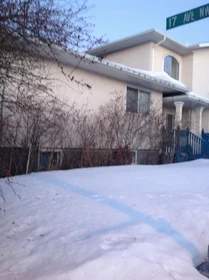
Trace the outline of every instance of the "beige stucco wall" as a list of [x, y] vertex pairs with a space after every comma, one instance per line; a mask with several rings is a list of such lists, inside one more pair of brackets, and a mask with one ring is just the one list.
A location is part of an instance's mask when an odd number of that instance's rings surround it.
[[175, 108], [172, 108], [164, 106], [163, 109], [163, 113], [164, 115], [169, 114], [175, 115], [175, 111], [176, 113]]
[[192, 91], [193, 91], [198, 94], [203, 96], [209, 98], [209, 48], [205, 48], [207, 49], [202, 49], [194, 50], [193, 59], [193, 82]]
[[[187, 129], [185, 128], [190, 127], [191, 129], [191, 117], [192, 111], [191, 109], [183, 108], [182, 113], [182, 129]], [[167, 106], [163, 107], [163, 115], [165, 122], [165, 126], [166, 124], [166, 115], [169, 114], [173, 115], [175, 120], [176, 109], [175, 107], [171, 108], [172, 107], [165, 107]], [[174, 125], [175, 125], [175, 121], [174, 121]]]
[[153, 110], [155, 112], [160, 115], [162, 115], [163, 103], [163, 94], [158, 92], [152, 92], [151, 95], [151, 111]]
[[203, 119], [202, 124], [203, 128], [205, 132], [209, 133], [209, 109], [204, 109], [203, 112], [202, 119], [203, 117], [202, 121]]
[[88, 105], [88, 109], [96, 110], [102, 105], [108, 102], [111, 98], [111, 93], [116, 92], [125, 94], [126, 90], [126, 83], [117, 80], [102, 76], [92, 73], [76, 68], [76, 69], [69, 66], [64, 68], [65, 73], [70, 74], [71, 72], [71, 77], [74, 77], [73, 81], [65, 77], [58, 66], [54, 63], [49, 63], [50, 70], [50, 74], [51, 78], [55, 79], [53, 83], [53, 90], [55, 95], [61, 100], [66, 102], [70, 104], [76, 103], [76, 106]]
[[155, 47], [155, 44], [153, 44], [154, 50], [154, 56], [153, 54], [154, 60], [153, 67], [153, 71], [164, 71], [164, 58], [169, 55], [173, 56], [179, 63], [179, 74], [180, 80], [179, 78], [180, 82], [182, 78], [181, 75], [182, 69], [182, 56], [166, 48], [161, 46], [161, 45]]
[[180, 81], [181, 79], [182, 56], [166, 48], [159, 45], [158, 47], [154, 42], [151, 42], [144, 44], [113, 53], [106, 56], [105, 57], [106, 59], [120, 63], [134, 68], [139, 68], [144, 70], [163, 71], [164, 71], [164, 57], [168, 55], [172, 55], [176, 58], [180, 65]]
[[193, 83], [193, 53], [185, 56], [184, 55], [182, 61], [181, 76], [181, 80], [186, 86], [188, 88], [192, 91]]
[[[109, 78], [105, 77], [79, 69], [74, 69], [71, 67], [66, 67], [65, 65], [64, 72], [69, 73], [73, 72], [70, 77], [74, 76], [74, 81], [67, 81], [56, 64], [50, 63], [50, 69], [51, 77], [56, 78], [56, 80], [54, 88], [54, 92], [58, 98], [70, 104], [76, 103], [74, 105], [79, 107], [83, 105], [87, 104], [88, 108], [97, 111], [101, 105], [104, 105], [110, 101], [113, 96], [111, 93], [116, 92], [123, 96], [124, 110], [125, 112], [126, 108], [126, 98], [127, 84], [124, 82]], [[152, 92], [146, 88], [138, 87], [134, 85], [128, 84], [128, 86], [131, 86], [140, 90], [144, 90], [151, 93], [151, 106], [150, 115], [152, 112], [156, 122], [158, 116], [160, 117], [162, 114], [162, 93], [156, 92]], [[136, 143], [135, 147], [142, 148], [150, 148], [150, 142], [142, 140]], [[76, 83], [75, 80], [82, 83], [90, 86], [90, 88]]]
[[[179, 63], [179, 80], [185, 84], [188, 89], [204, 97], [209, 98], [209, 48], [203, 48], [195, 50], [189, 55], [182, 56], [160, 45], [158, 46], [152, 42], [139, 46], [138, 46], [114, 53], [107, 56], [106, 58], [117, 62], [122, 63], [131, 67], [141, 68], [147, 70], [160, 71], [164, 71], [164, 60], [165, 56], [170, 55], [176, 58]], [[189, 126], [194, 133], [196, 129], [196, 113], [194, 109], [188, 109], [183, 108], [182, 124], [182, 128]], [[203, 128], [209, 132], [209, 110], [204, 109], [203, 114]], [[175, 109], [163, 108], [163, 116], [167, 113], [175, 114]]]
[[87, 104], [89, 109], [96, 110], [102, 105], [110, 101], [113, 96], [112, 93], [118, 93], [123, 96], [124, 104], [124, 111], [126, 107], [126, 92], [127, 86], [137, 88], [140, 90], [144, 90], [151, 93], [151, 110], [159, 111], [159, 114], [162, 114], [162, 93], [156, 92], [152, 92], [148, 89], [130, 84], [120, 81], [92, 73], [86, 71], [78, 68], [66, 67], [65, 65], [64, 71], [74, 77], [73, 82], [65, 77], [58, 66], [53, 63], [49, 63], [50, 71], [50, 75], [52, 79], [55, 79], [53, 83], [53, 90], [57, 97], [61, 100], [69, 103], [70, 104], [75, 103], [80, 106]]
[[187, 129], [189, 127], [192, 131], [192, 127], [191, 118], [192, 111], [191, 109], [183, 108], [182, 117], [182, 129]]
[[188, 89], [198, 94], [209, 98], [209, 48], [203, 48], [195, 50], [191, 54], [183, 56], [176, 53], [160, 45], [158, 46], [152, 42], [144, 44], [113, 53], [105, 56], [106, 59], [120, 63], [135, 68], [140, 68], [146, 70], [160, 71], [164, 71], [164, 58], [168, 55], [175, 57], [179, 63], [179, 80], [185, 84]]
[[133, 68], [137, 68], [146, 70], [150, 70], [151, 60], [151, 42], [137, 46], [126, 49], [105, 56], [105, 59], [119, 63], [120, 63]]
[[183, 56], [176, 53], [160, 45], [158, 46], [152, 42], [144, 44], [113, 53], [105, 56], [106, 59], [129, 66], [134, 68], [138, 68], [146, 70], [160, 71], [164, 71], [164, 58], [168, 55], [175, 57], [179, 63], [179, 80], [185, 84], [187, 88], [196, 93], [205, 97], [209, 97], [209, 49], [202, 49], [194, 50], [191, 54]]

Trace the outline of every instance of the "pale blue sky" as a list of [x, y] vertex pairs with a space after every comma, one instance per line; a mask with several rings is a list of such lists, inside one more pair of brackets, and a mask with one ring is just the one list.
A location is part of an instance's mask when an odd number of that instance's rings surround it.
[[89, 10], [89, 14], [95, 17], [91, 20], [94, 22], [95, 26], [93, 34], [97, 36], [104, 35], [107, 40], [112, 41], [136, 34], [150, 29], [155, 28], [176, 40], [184, 44], [193, 44], [203, 42], [209, 42], [209, 17], [193, 23], [182, 26], [166, 31], [166, 18], [179, 13], [204, 5], [209, 3], [209, 0], [154, 0], [88, 0], [89, 6], [95, 5]]

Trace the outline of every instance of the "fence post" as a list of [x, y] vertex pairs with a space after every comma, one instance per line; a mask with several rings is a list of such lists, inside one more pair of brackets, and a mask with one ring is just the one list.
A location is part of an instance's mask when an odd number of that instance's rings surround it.
[[166, 131], [164, 125], [162, 128], [162, 152], [165, 152], [165, 148], [166, 144], [165, 145], [166, 137]]
[[186, 130], [186, 152], [189, 157], [189, 151], [190, 153], [189, 148], [189, 139], [190, 131], [189, 126]]
[[201, 136], [204, 141], [204, 129], [202, 129]]
[[28, 174], [29, 169], [30, 159], [32, 147], [32, 146], [30, 143], [29, 149], [27, 163], [26, 170], [26, 174]]
[[175, 148], [176, 162], [179, 162], [180, 160], [180, 148], [181, 142], [180, 144], [181, 134], [181, 130], [179, 126], [178, 126], [176, 130], [175, 139]]
[[39, 143], [38, 149], [38, 153], [37, 162], [37, 167], [39, 173], [40, 170], [40, 145]]

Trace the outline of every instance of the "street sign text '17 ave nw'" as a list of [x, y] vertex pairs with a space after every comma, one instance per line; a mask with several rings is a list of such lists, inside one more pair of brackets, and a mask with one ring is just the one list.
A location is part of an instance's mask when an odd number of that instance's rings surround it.
[[209, 17], [209, 4], [207, 4], [197, 8], [181, 13], [170, 17], [166, 19], [166, 30], [170, 29], [183, 25], [196, 21]]

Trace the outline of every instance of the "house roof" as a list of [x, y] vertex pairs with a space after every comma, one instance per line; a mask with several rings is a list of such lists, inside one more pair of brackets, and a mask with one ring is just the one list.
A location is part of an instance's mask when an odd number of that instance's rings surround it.
[[175, 107], [174, 104], [175, 101], [183, 101], [184, 103], [184, 108], [194, 108], [198, 106], [202, 106], [205, 108], [209, 108], [209, 98], [206, 98], [194, 93], [195, 92], [186, 92], [185, 95], [181, 96], [177, 96], [165, 97], [163, 99], [163, 103], [167, 105], [169, 107]]
[[75, 66], [75, 69], [80, 68], [90, 72], [111, 78], [119, 80], [128, 84], [139, 86], [148, 89], [159, 92], [163, 92], [165, 95], [169, 94], [173, 94], [177, 95], [180, 94], [184, 94], [189, 91], [186, 86], [178, 81], [171, 78], [166, 74], [162, 72], [158, 73], [150, 71], [146, 71], [139, 69], [131, 68], [124, 65], [103, 59], [99, 59], [98, 57], [87, 54], [73, 53], [72, 51], [59, 49], [56, 49], [60, 62], [68, 65]]
[[194, 49], [201, 48], [209, 47], [209, 43], [197, 44], [189, 46], [182, 44], [179, 42], [171, 38], [166, 35], [155, 29], [152, 29], [147, 31], [137, 34], [133, 36], [127, 37], [113, 42], [100, 47], [95, 48], [87, 52], [89, 53], [89, 54], [101, 57], [111, 53], [132, 47], [149, 42], [152, 42], [157, 43], [161, 41], [165, 38], [165, 40], [160, 44], [166, 48], [171, 50], [181, 55], [186, 55], [192, 52]]
[[[55, 46], [53, 51], [56, 53], [60, 63], [66, 65], [74, 66], [75, 69], [80, 68], [93, 73], [104, 76], [114, 79], [119, 80], [125, 83], [134, 85], [155, 91], [163, 93], [163, 103], [172, 106], [174, 105], [173, 101], [185, 101], [185, 108], [191, 108], [197, 106], [204, 106], [204, 108], [209, 108], [209, 99], [196, 94], [192, 92], [182, 83], [172, 78], [167, 74], [163, 72], [146, 71], [141, 69], [131, 68], [124, 65], [96, 57], [89, 54], [78, 53]], [[52, 59], [51, 54], [51, 50], [48, 50], [49, 52], [48, 58]]]

